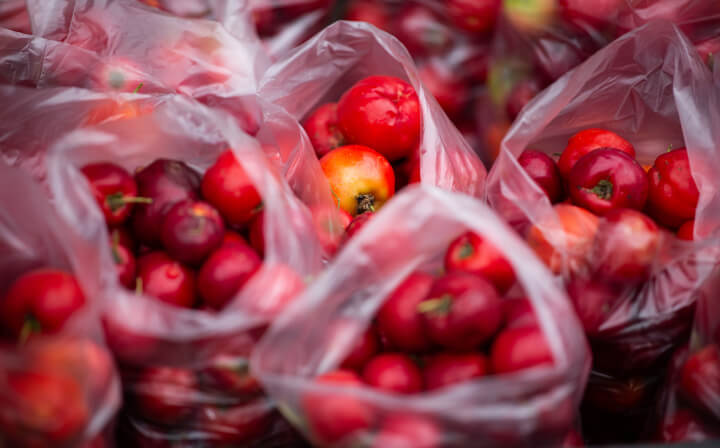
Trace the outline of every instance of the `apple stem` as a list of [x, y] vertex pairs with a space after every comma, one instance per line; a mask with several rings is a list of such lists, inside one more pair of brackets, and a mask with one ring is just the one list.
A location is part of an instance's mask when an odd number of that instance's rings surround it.
[[611, 198], [613, 193], [613, 186], [612, 182], [606, 179], [602, 179], [590, 191], [601, 199], [607, 200]]
[[134, 90], [133, 93], [138, 93], [143, 86], [143, 84], [141, 81]]
[[144, 294], [143, 293], [143, 282], [141, 277], [136, 277], [135, 294], [140, 295]]
[[122, 258], [118, 250], [119, 242], [119, 235], [117, 232], [113, 232], [112, 238], [111, 249], [112, 254], [115, 264], [119, 264], [122, 263]]
[[443, 315], [448, 314], [452, 306], [452, 295], [446, 294], [439, 298], [434, 298], [426, 300], [418, 304], [417, 309], [418, 312], [425, 314], [429, 313]]
[[470, 241], [466, 241], [461, 247], [460, 249], [459, 256], [462, 260], [469, 258], [474, 253], [474, 249], [472, 243], [471, 245]]
[[240, 361], [239, 359], [233, 369], [237, 374], [247, 376], [245, 375], [249, 375], [250, 371], [250, 365], [248, 360], [246, 359], [241, 359]]
[[27, 316], [25, 320], [21, 329], [18, 342], [19, 342], [19, 345], [23, 345], [29, 338], [33, 333], [37, 333], [41, 332], [42, 328], [38, 320], [31, 316]]
[[357, 203], [357, 215], [370, 211], [374, 212], [375, 210], [374, 204], [375, 198], [373, 194], [369, 193], [365, 194], [361, 194], [357, 195], [356, 199]]
[[107, 196], [106, 200], [110, 208], [113, 212], [117, 210], [127, 204], [135, 203], [150, 204], [152, 203], [152, 198], [140, 197], [124, 196], [123, 192], [117, 192], [119, 193], [114, 193]]

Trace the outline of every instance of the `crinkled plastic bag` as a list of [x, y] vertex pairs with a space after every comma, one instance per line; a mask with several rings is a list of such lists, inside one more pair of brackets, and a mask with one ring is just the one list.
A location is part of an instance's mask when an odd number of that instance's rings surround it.
[[[575, 276], [592, 281], [592, 272], [578, 272], [578, 264], [585, 266], [614, 255], [611, 248], [591, 261], [587, 247], [576, 253], [566, 249], [577, 246], [559, 231], [560, 222], [547, 197], [531, 180], [517, 162], [517, 157], [527, 148], [538, 149], [550, 155], [561, 152], [570, 136], [583, 129], [598, 127], [616, 132], [634, 144], [639, 164], [649, 165], [671, 145], [675, 148], [687, 147], [693, 177], [700, 191], [695, 230], [697, 240], [716, 231], [720, 210], [717, 173], [720, 169], [720, 107], [710, 74], [687, 39], [677, 27], [665, 22], [653, 22], [618, 39], [556, 82], [528, 105], [503, 141], [500, 155], [489, 175], [487, 193], [488, 203], [523, 235], [534, 225], [548, 239], [558, 255], [557, 271], [567, 283]], [[649, 280], [638, 287], [632, 286], [622, 291], [589, 340], [593, 349], [595, 373], [591, 375], [588, 392], [596, 385], [608, 396], [618, 383], [633, 388], [638, 374], [642, 383], [650, 381], [641, 406], [653, 406], [653, 395], [671, 352], [688, 338], [697, 291], [714, 266], [715, 255], [711, 249], [717, 240], [710, 237], [694, 244], [682, 242], [667, 234], [653, 266]], [[636, 431], [644, 425], [631, 422], [629, 430]]]
[[482, 163], [419, 80], [415, 67], [410, 56], [399, 41], [383, 31], [365, 23], [340, 21], [331, 25], [304, 44], [286, 54], [283, 58], [268, 69], [261, 81], [258, 95], [265, 100], [280, 106], [296, 119], [301, 120], [327, 101], [335, 101], [357, 81], [372, 75], [384, 75], [397, 77], [407, 81], [415, 88], [420, 102], [422, 121], [422, 127], [419, 150], [421, 182], [477, 196], [483, 193], [486, 171]]
[[658, 402], [658, 424], [655, 435], [657, 439], [665, 442], [698, 441], [720, 438], [720, 384], [717, 374], [720, 368], [720, 303], [717, 299], [720, 288], [720, 270], [716, 270], [702, 287], [698, 297], [692, 335], [689, 345], [678, 349], [674, 355], [663, 393], [663, 399]]
[[[275, 166], [264, 154], [258, 141], [241, 132], [230, 115], [209, 109], [186, 97], [170, 95], [157, 102], [148, 114], [72, 131], [56, 142], [47, 154], [48, 183], [62, 218], [74, 229], [72, 233], [92, 247], [97, 273], [96, 280], [106, 301], [103, 324], [108, 342], [122, 368], [125, 390], [132, 405], [134, 395], [145, 390], [139, 379], [144, 368], [171, 366], [184, 369], [199, 379], [218, 356], [225, 356], [244, 366], [259, 336], [282, 304], [292, 299], [304, 286], [302, 280], [316, 274], [321, 267], [322, 248], [314, 232], [312, 217], [308, 207], [296, 197]], [[242, 164], [263, 199], [265, 250], [264, 265], [223, 310], [217, 313], [196, 309], [183, 309], [123, 289], [117, 281], [107, 232], [102, 215], [79, 169], [87, 163], [105, 161], [114, 162], [132, 171], [159, 158], [178, 159], [202, 172], [229, 146]], [[178, 427], [159, 427], [138, 417], [131, 405], [126, 408], [133, 436], [128, 443], [139, 443], [157, 438], [185, 446], [200, 443], [217, 443], [221, 440], [267, 443], [282, 435], [283, 422], [273, 416], [273, 405], [258, 392], [250, 397], [200, 388], [176, 398], [195, 410], [195, 416]], [[250, 431], [246, 425], [226, 430], [214, 419], [216, 427], [201, 419], [213, 415], [217, 406], [228, 408], [253, 421], [251, 428], [262, 429], [259, 433]], [[168, 389], [150, 389], [151, 394], [173, 393], [171, 384]]]
[[[302, 398], [319, 391], [351, 397], [369, 405], [377, 422], [396, 414], [417, 415], [431, 419], [440, 429], [442, 446], [482, 445], [486, 447], [558, 445], [571, 426], [590, 363], [589, 355], [582, 331], [565, 295], [556, 285], [550, 274], [522, 241], [489, 209], [471, 197], [423, 185], [409, 187], [394, 198], [350, 241], [329, 266], [294, 304], [276, 320], [255, 351], [252, 360], [254, 370], [287, 418], [303, 431], [308, 438], [317, 442], [306, 426]], [[370, 324], [385, 298], [407, 275], [417, 269], [435, 272], [442, 264], [442, 257], [450, 242], [469, 229], [489, 239], [500, 249], [515, 269], [519, 283], [527, 294], [556, 360], [553, 367], [531, 369], [510, 375], [491, 376], [437, 391], [413, 396], [388, 394], [367, 388], [347, 388], [318, 385], [313, 378], [338, 366], [359, 336]], [[372, 442], [375, 426], [354, 435], [366, 443]], [[336, 331], [340, 322], [344, 331]]]
[[[4, 446], [48, 446], [73, 447], [92, 440], [104, 441], [101, 432], [111, 424], [120, 403], [120, 382], [110, 354], [104, 345], [99, 318], [104, 298], [99, 292], [97, 257], [91, 244], [75, 235], [72, 229], [58, 217], [41, 187], [24, 171], [11, 167], [0, 161], [0, 201], [3, 211], [0, 216], [0, 294], [4, 295], [17, 278], [29, 271], [41, 268], [56, 268], [73, 274], [82, 285], [87, 304], [75, 313], [58, 333], [34, 336], [21, 345], [6, 340], [0, 347], [0, 443]], [[87, 225], [88, 230], [97, 230], [97, 222], [95, 227]], [[63, 422], [66, 426], [58, 428]]]

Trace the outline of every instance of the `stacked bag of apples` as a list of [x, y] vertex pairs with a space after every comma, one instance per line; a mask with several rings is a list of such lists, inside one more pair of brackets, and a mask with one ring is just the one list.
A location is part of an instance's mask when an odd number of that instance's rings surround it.
[[3, 446], [32, 447], [52, 446], [65, 447], [85, 446], [102, 447], [112, 441], [111, 422], [120, 404], [119, 382], [111, 354], [104, 345], [98, 318], [101, 310], [98, 284], [92, 278], [99, 273], [91, 257], [80, 256], [87, 248], [83, 242], [72, 237], [72, 231], [55, 213], [42, 188], [25, 173], [0, 162], [0, 177], [2, 184], [0, 202], [4, 209], [13, 211], [0, 216], [0, 245], [3, 255], [0, 265], [0, 338], [0, 442]]
[[530, 0], [526, 2], [503, 1], [501, 17], [491, 47], [487, 80], [487, 95], [484, 101], [478, 101], [478, 134], [485, 136], [487, 156], [493, 161], [497, 155], [500, 140], [495, 135], [504, 134], [526, 104], [543, 89], [596, 52], [617, 38], [653, 20], [666, 20], [678, 25], [691, 40], [705, 62], [720, 49], [720, 37], [718, 33], [720, 21], [720, 7], [712, 0], [600, 0], [588, 2], [583, 0]]
[[715, 295], [719, 285], [716, 277], [704, 285], [698, 300], [693, 334], [689, 345], [678, 349], [673, 359], [672, 371], [668, 379], [667, 398], [660, 403], [660, 421], [657, 432], [658, 438], [666, 442], [697, 441], [720, 438], [720, 308], [720, 303]]
[[712, 277], [717, 258], [716, 241], [718, 203], [716, 172], [718, 166], [718, 116], [715, 112], [720, 102], [709, 71], [681, 30], [665, 22], [652, 22], [613, 42], [547, 89], [523, 112], [503, 143], [503, 149], [488, 178], [488, 202], [517, 229], [549, 268], [561, 279], [583, 325], [593, 352], [593, 366], [582, 408], [584, 435], [593, 442], [632, 442], [655, 435], [652, 419], [673, 351], [687, 342], [692, 327], [695, 302], [705, 280]]

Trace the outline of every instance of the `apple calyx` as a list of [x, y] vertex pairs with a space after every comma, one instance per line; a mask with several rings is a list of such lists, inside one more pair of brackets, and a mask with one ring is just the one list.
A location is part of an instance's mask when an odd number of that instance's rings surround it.
[[594, 194], [600, 199], [607, 200], [611, 198], [613, 194], [613, 185], [611, 181], [606, 179], [602, 179], [591, 189], [587, 189]]
[[467, 241], [463, 243], [461, 247], [458, 255], [461, 260], [465, 260], [473, 255], [475, 251], [473, 246], [470, 241]]
[[152, 198], [143, 197], [125, 196], [122, 192], [118, 192], [106, 196], [106, 200], [109, 207], [111, 211], [115, 212], [122, 207], [128, 204], [134, 203], [151, 204], [152, 202]]
[[445, 294], [441, 296], [442, 297], [429, 299], [422, 302], [417, 305], [417, 311], [424, 314], [447, 315], [450, 311], [452, 307], [453, 300], [451, 294]]
[[359, 194], [356, 196], [357, 206], [357, 211], [356, 215], [360, 215], [364, 213], [369, 211], [374, 212], [376, 207], [374, 206], [375, 200], [375, 196], [371, 193], [367, 193], [365, 194]]
[[40, 333], [42, 330], [42, 326], [36, 318], [31, 315], [27, 315], [25, 319], [19, 335], [18, 341], [21, 346], [29, 339], [32, 334], [36, 333]]

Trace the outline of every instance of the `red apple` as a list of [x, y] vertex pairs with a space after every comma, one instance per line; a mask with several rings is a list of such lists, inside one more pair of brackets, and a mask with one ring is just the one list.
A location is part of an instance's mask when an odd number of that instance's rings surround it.
[[152, 204], [137, 204], [132, 219], [133, 231], [138, 240], [147, 246], [158, 246], [161, 242], [162, 225], [167, 211], [177, 202], [189, 199], [198, 199], [198, 188], [200, 184], [200, 175], [194, 170], [182, 162], [168, 159], [159, 159], [135, 173], [139, 196], [152, 199]]
[[649, 183], [648, 209], [650, 214], [657, 222], [668, 227], [675, 228], [679, 226], [684, 222], [695, 218], [695, 214], [699, 198], [699, 191], [693, 177], [686, 148], [681, 148], [664, 153], [657, 158], [652, 168], [648, 171]]
[[163, 252], [155, 251], [141, 256], [138, 260], [138, 281], [142, 292], [163, 302], [181, 307], [192, 307], [195, 302], [195, 274], [190, 269], [171, 258]]
[[680, 384], [680, 391], [683, 397], [697, 409], [716, 419], [720, 419], [720, 350], [716, 344], [710, 344], [689, 357], [681, 371]]
[[418, 75], [424, 86], [435, 98], [442, 108], [451, 119], [457, 119], [462, 113], [465, 107], [468, 103], [469, 93], [469, 89], [462, 79], [448, 67], [435, 63], [427, 63], [419, 69]]
[[162, 242], [168, 254], [178, 261], [195, 265], [203, 262], [210, 253], [222, 244], [225, 232], [224, 223], [218, 211], [209, 204], [201, 201], [188, 200], [177, 203], [167, 212], [162, 229]]
[[612, 148], [601, 148], [593, 151], [580, 158], [571, 170], [568, 179], [568, 190], [571, 198], [574, 203], [602, 216], [613, 210], [624, 208], [642, 210], [648, 197], [648, 181], [647, 174], [635, 159], [623, 152]]
[[367, 363], [371, 359], [379, 352], [380, 344], [377, 332], [373, 326], [370, 326], [361, 336], [352, 349], [342, 362], [341, 368], [351, 370], [361, 370]]
[[423, 381], [421, 372], [412, 360], [406, 355], [398, 353], [384, 353], [376, 356], [368, 361], [363, 370], [363, 378], [365, 382], [371, 386], [387, 392], [402, 394], [410, 394], [419, 393], [423, 388]]
[[202, 180], [202, 191], [204, 198], [218, 210], [230, 226], [240, 226], [249, 222], [260, 207], [262, 199], [243, 167], [236, 159], [231, 150], [226, 150], [206, 172]]
[[418, 309], [423, 315], [426, 330], [431, 340], [442, 347], [452, 350], [469, 350], [477, 348], [489, 340], [501, 326], [503, 317], [502, 302], [496, 290], [489, 282], [478, 276], [460, 272], [452, 272], [435, 280], [427, 298], [418, 305]]
[[357, 145], [351, 145], [335, 149], [324, 156], [320, 161], [322, 169], [330, 184], [331, 189], [341, 208], [353, 216], [369, 211], [379, 210], [394, 194], [395, 177], [390, 163], [379, 153], [368, 147]]
[[339, 128], [339, 124], [337, 114], [337, 103], [328, 103], [318, 107], [316, 110], [303, 121], [303, 126], [310, 139], [318, 157], [322, 157], [333, 149], [343, 145], [344, 138]]
[[75, 277], [65, 272], [54, 269], [38, 269], [26, 273], [15, 280], [0, 303], [0, 321], [5, 328], [5, 332], [14, 339], [25, 340], [34, 333], [58, 333], [70, 317], [81, 309], [86, 304], [86, 299]]
[[486, 33], [492, 31], [501, 8], [501, 0], [450, 0], [446, 3], [447, 13], [454, 25], [462, 30], [474, 33]]
[[530, 149], [523, 152], [518, 159], [518, 162], [532, 180], [544, 191], [551, 203], [559, 202], [563, 197], [563, 185], [557, 165], [554, 160], [544, 153], [539, 151]]
[[380, 153], [389, 160], [396, 160], [406, 156], [415, 148], [420, 137], [421, 126], [420, 107], [417, 95], [412, 86], [403, 80], [387, 76], [371, 76], [358, 82], [342, 96], [338, 104], [338, 117], [341, 129], [348, 143], [367, 146]]
[[344, 16], [344, 20], [359, 21], [368, 23], [382, 30], [387, 31], [390, 29], [389, 23], [390, 19], [390, 12], [383, 0], [373, 1], [365, 0], [351, 1]]
[[145, 368], [138, 376], [131, 381], [128, 387], [131, 393], [136, 409], [142, 417], [157, 424], [170, 425], [178, 424], [186, 420], [192, 415], [193, 409], [192, 405], [197, 399], [197, 383], [194, 373], [187, 369], [176, 367], [163, 366]]
[[568, 144], [562, 153], [558, 162], [558, 168], [563, 179], [568, 179], [571, 170], [578, 160], [592, 151], [602, 148], [613, 148], [626, 153], [634, 158], [635, 156], [635, 149], [630, 143], [618, 135], [610, 131], [595, 128], [591, 128], [578, 132], [569, 139]]
[[68, 376], [48, 371], [9, 371], [5, 376], [4, 390], [0, 402], [3, 410], [0, 414], [0, 431], [7, 446], [28, 447], [57, 446], [69, 446], [82, 435], [91, 418], [91, 412], [84, 396], [82, 386]]
[[591, 257], [596, 270], [596, 275], [609, 280], [626, 284], [638, 284], [647, 279], [650, 274], [651, 267], [658, 255], [661, 241], [661, 234], [659, 228], [649, 217], [638, 211], [630, 209], [615, 209], [606, 214], [599, 227]]
[[401, 283], [395, 289], [384, 302], [377, 315], [378, 330], [393, 348], [404, 351], [415, 352], [422, 352], [427, 350], [432, 346], [424, 328], [424, 319], [417, 309], [420, 304], [424, 301], [432, 286], [434, 280], [431, 275], [421, 272], [416, 272], [411, 274]]
[[442, 444], [442, 436], [441, 431], [437, 424], [429, 418], [411, 414], [393, 414], [386, 418], [381, 425], [380, 429], [373, 442], [372, 448], [439, 448]]
[[236, 396], [251, 397], [260, 395], [262, 391], [259, 381], [251, 374], [249, 365], [248, 354], [237, 354], [229, 352], [222, 352], [213, 356], [205, 367], [201, 371], [203, 382], [213, 389], [218, 391]]
[[262, 262], [256, 253], [245, 243], [231, 242], [223, 245], [210, 254], [198, 273], [197, 282], [197, 289], [205, 305], [215, 310], [221, 310], [257, 271], [261, 266]]
[[449, 353], [441, 353], [430, 358], [426, 361], [423, 367], [423, 372], [425, 387], [429, 390], [437, 389], [461, 383], [487, 375], [490, 371], [488, 358], [482, 354], [476, 353], [453, 354]]
[[152, 199], [137, 197], [137, 186], [132, 176], [123, 167], [107, 162], [101, 162], [84, 166], [81, 171], [88, 181], [92, 192], [102, 211], [108, 226], [117, 226], [126, 221], [129, 216], [135, 203], [151, 203]]
[[491, 359], [492, 371], [496, 374], [510, 373], [533, 367], [551, 365], [555, 362], [552, 353], [546, 339], [539, 327], [521, 327], [502, 331], [496, 338], [491, 349]]
[[[327, 445], [336, 444], [343, 440], [350, 439], [354, 433], [366, 431], [372, 427], [375, 417], [373, 410], [368, 404], [353, 396], [344, 395], [339, 391], [320, 391], [314, 390], [302, 396], [302, 407], [307, 418], [307, 423], [315, 441]], [[359, 376], [351, 371], [338, 370], [317, 377], [315, 381], [320, 384], [346, 388], [355, 388], [364, 386]]]
[[475, 274], [483, 277], [491, 282], [502, 295], [515, 283], [515, 274], [513, 268], [503, 254], [486, 238], [473, 232], [467, 232], [456, 239], [451, 243], [445, 255], [444, 264], [447, 272], [465, 272]]

